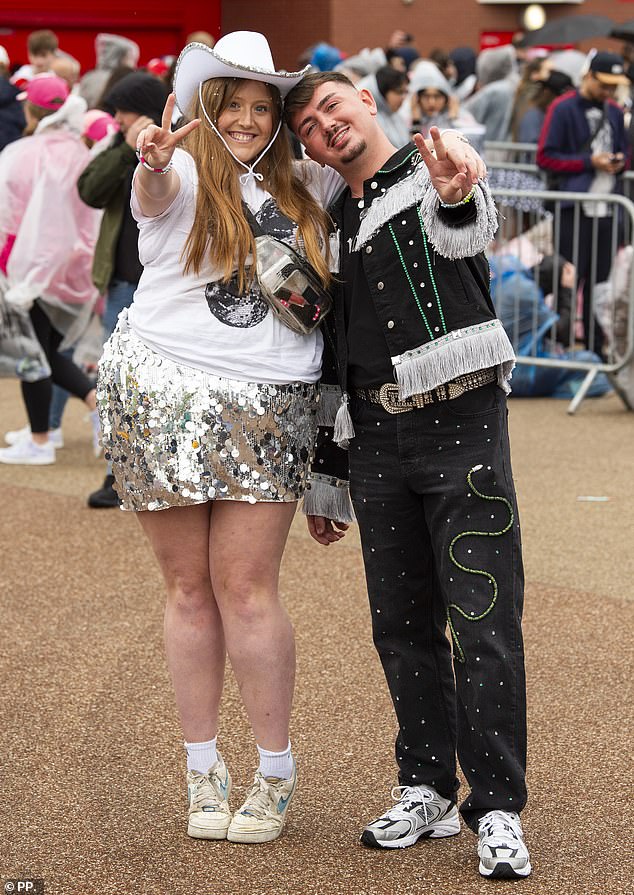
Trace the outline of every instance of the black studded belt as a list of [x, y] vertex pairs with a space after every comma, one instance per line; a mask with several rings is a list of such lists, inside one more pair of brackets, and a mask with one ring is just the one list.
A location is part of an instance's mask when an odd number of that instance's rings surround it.
[[427, 392], [416, 394], [404, 399], [399, 398], [399, 386], [395, 383], [387, 383], [376, 389], [353, 389], [353, 396], [380, 405], [389, 413], [393, 414], [405, 412], [443, 401], [455, 399], [466, 392], [497, 381], [497, 371], [493, 368], [488, 368], [470, 373], [464, 374]]

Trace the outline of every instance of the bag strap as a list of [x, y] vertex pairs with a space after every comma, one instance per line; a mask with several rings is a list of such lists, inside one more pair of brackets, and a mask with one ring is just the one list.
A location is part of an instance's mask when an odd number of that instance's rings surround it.
[[255, 237], [266, 235], [264, 231], [251, 210], [247, 204], [243, 201], [242, 205], [245, 217]]
[[586, 153], [591, 147], [592, 143], [605, 123], [607, 119], [607, 104], [604, 103], [601, 116], [594, 130], [590, 132], [590, 133], [580, 148], [580, 153]]

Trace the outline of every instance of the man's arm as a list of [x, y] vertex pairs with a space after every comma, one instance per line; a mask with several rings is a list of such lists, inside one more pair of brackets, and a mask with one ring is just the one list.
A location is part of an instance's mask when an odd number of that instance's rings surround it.
[[486, 250], [498, 227], [498, 215], [488, 186], [485, 180], [466, 172], [463, 165], [453, 159], [436, 127], [430, 130], [434, 144], [433, 154], [420, 135], [414, 137], [428, 174], [420, 206], [421, 218], [430, 242], [439, 254], [451, 260], [473, 256]]
[[350, 522], [355, 520], [349, 493], [348, 451], [341, 448], [333, 441], [335, 419], [342, 402], [342, 391], [337, 382], [337, 367], [336, 344], [332, 319], [326, 319], [323, 324], [324, 336], [324, 347], [320, 396], [317, 417], [318, 429], [314, 456], [311, 463], [303, 503], [303, 511], [306, 516], [309, 532], [316, 541], [325, 546], [342, 538]]
[[590, 147], [580, 153], [580, 147], [571, 145], [571, 137], [573, 122], [567, 112], [566, 107], [562, 107], [555, 101], [548, 109], [540, 134], [536, 158], [537, 167], [557, 173], [568, 174], [573, 174], [592, 170], [593, 166]]
[[314, 539], [325, 546], [341, 539], [354, 518], [349, 492], [348, 469], [348, 452], [337, 446], [333, 441], [333, 426], [321, 426], [318, 431], [315, 454], [308, 477], [307, 487], [303, 502], [303, 511], [306, 516], [309, 532]]

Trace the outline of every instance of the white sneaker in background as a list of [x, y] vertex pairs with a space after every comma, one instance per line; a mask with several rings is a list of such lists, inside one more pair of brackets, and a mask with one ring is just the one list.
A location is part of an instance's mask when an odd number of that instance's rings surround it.
[[523, 838], [523, 831], [518, 813], [495, 810], [489, 812], [480, 819], [478, 830], [478, 854], [480, 859], [479, 872], [484, 877], [498, 879], [514, 879], [527, 877], [531, 872], [529, 853]]
[[[21, 440], [30, 439], [31, 435], [30, 427], [28, 425], [18, 430], [12, 430], [6, 433], [4, 437], [7, 444], [12, 445]], [[54, 448], [59, 449], [64, 447], [63, 435], [61, 427], [49, 431], [49, 440], [53, 445]]]
[[56, 462], [55, 448], [50, 441], [42, 445], [38, 445], [30, 438], [16, 441], [13, 445], [7, 448], [0, 449], [0, 462], [8, 464], [21, 465], [49, 465]]
[[4, 437], [6, 444], [12, 445], [19, 441], [30, 438], [31, 434], [30, 426], [28, 425], [20, 429], [8, 431]]

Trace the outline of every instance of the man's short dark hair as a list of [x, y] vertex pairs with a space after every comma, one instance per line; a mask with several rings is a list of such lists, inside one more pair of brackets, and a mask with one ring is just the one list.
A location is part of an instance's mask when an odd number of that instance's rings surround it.
[[311, 100], [317, 88], [326, 83], [342, 84], [356, 89], [352, 81], [345, 75], [339, 72], [315, 72], [307, 75], [290, 91], [285, 100], [284, 107], [284, 116], [285, 122], [292, 131], [292, 119], [297, 110], [306, 106]]
[[409, 79], [406, 73], [399, 71], [390, 65], [379, 68], [375, 75], [378, 89], [384, 99], [389, 91], [398, 91], [404, 86], [409, 84]]
[[28, 35], [27, 42], [28, 52], [35, 56], [43, 55], [49, 53], [54, 53], [58, 48], [58, 39], [53, 31], [46, 29], [32, 32]]

